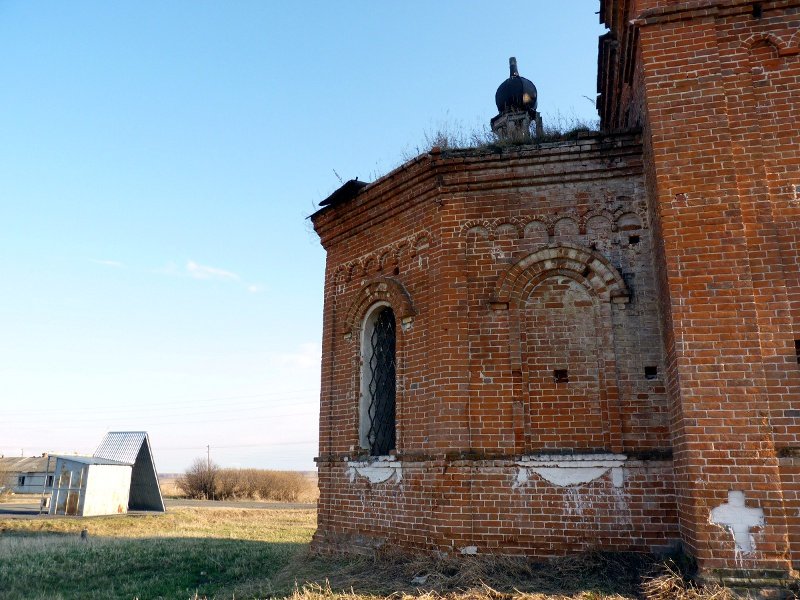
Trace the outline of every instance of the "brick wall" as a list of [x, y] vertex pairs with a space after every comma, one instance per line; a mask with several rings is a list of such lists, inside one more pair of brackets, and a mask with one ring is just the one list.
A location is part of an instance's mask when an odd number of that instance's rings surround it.
[[[650, 220], [656, 240], [656, 267], [663, 326], [681, 536], [706, 574], [736, 569], [785, 571], [800, 567], [800, 525], [798, 437], [800, 421], [800, 373], [794, 341], [800, 337], [798, 246], [800, 210], [795, 188], [800, 180], [800, 2], [790, 0], [757, 2], [725, 1], [661, 2], [604, 0], [604, 13], [619, 16], [614, 27], [619, 33], [629, 23], [638, 30], [635, 70], [640, 70], [640, 120], [644, 127], [646, 174]], [[748, 507], [763, 509], [765, 525], [753, 529], [754, 551], [741, 552], [728, 529], [709, 522], [712, 509], [727, 501], [730, 491], [743, 491]], [[616, 114], [625, 114], [627, 100], [605, 86], [605, 126], [619, 126]]]
[[[388, 543], [459, 552], [506, 552], [548, 556], [589, 548], [649, 551], [669, 547], [677, 538], [668, 401], [665, 387], [651, 231], [646, 208], [640, 142], [636, 134], [620, 134], [502, 151], [476, 150], [428, 153], [365, 188], [349, 202], [319, 211], [312, 219], [327, 252], [320, 431], [318, 548], [373, 547]], [[391, 303], [397, 318], [397, 449], [394, 458], [376, 462], [359, 449], [360, 331], [364, 315], [375, 302]], [[555, 370], [564, 371], [565, 381], [555, 381]]]

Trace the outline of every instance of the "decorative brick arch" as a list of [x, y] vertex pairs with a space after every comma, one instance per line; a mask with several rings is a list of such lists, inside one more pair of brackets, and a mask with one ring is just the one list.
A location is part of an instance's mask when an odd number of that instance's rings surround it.
[[601, 255], [589, 249], [570, 244], [563, 243], [556, 246], [548, 246], [526, 256], [500, 276], [491, 303], [516, 307], [524, 301], [530, 291], [530, 284], [548, 273], [559, 273], [576, 279], [592, 291], [602, 301], [609, 302], [626, 303], [630, 295], [624, 280], [617, 270]]
[[788, 44], [781, 38], [772, 33], [767, 33], [757, 32], [748, 36], [742, 40], [742, 45], [749, 50], [758, 43], [766, 41], [775, 48], [778, 53], [782, 52], [790, 47], [791, 43]]
[[629, 292], [620, 274], [604, 257], [588, 248], [563, 243], [548, 246], [530, 254], [509, 268], [499, 279], [491, 302], [494, 309], [508, 311], [508, 335], [510, 366], [513, 373], [518, 373], [521, 378], [517, 399], [522, 407], [524, 435], [517, 447], [517, 453], [541, 452], [535, 429], [536, 400], [531, 397], [530, 390], [531, 381], [537, 385], [528, 367], [528, 352], [523, 334], [526, 320], [526, 304], [539, 287], [560, 278], [570, 279], [587, 292], [595, 309], [596, 326], [595, 333], [599, 349], [597, 357], [597, 400], [601, 415], [600, 419], [604, 451], [622, 452], [622, 436], [612, 313], [615, 305], [629, 302]]
[[402, 321], [416, 314], [413, 305], [410, 294], [400, 282], [392, 278], [386, 277], [378, 277], [365, 284], [357, 293], [345, 312], [342, 329], [342, 333], [346, 334], [355, 332], [360, 326], [363, 317], [370, 306], [381, 301], [388, 303], [392, 308], [397, 318]]
[[797, 30], [792, 36], [789, 41], [787, 45], [787, 52], [796, 53], [800, 52], [800, 30]]

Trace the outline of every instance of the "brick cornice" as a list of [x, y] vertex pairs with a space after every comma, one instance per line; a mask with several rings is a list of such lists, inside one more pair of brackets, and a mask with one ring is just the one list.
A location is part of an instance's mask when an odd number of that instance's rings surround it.
[[[466, 191], [497, 190], [547, 185], [581, 180], [588, 176], [605, 179], [641, 173], [641, 138], [638, 130], [625, 130], [611, 133], [605, 132], [570, 141], [544, 143], [508, 148], [493, 147], [447, 151], [434, 151], [416, 158], [369, 185], [352, 201], [315, 215], [313, 220], [315, 228], [325, 249], [360, 232], [367, 227], [372, 228], [408, 209], [442, 195], [455, 194]], [[601, 156], [607, 159], [607, 164], [588, 168], [580, 163], [591, 156]], [[546, 169], [546, 165], [567, 165], [575, 162], [576, 168], [556, 168]], [[615, 159], [631, 159], [618, 165], [612, 164]], [[512, 160], [516, 169], [509, 172], [506, 167]], [[343, 222], [348, 222], [348, 228], [336, 229]], [[543, 167], [533, 173], [529, 170], [533, 167]], [[493, 169], [498, 170], [495, 175], [490, 174]]]

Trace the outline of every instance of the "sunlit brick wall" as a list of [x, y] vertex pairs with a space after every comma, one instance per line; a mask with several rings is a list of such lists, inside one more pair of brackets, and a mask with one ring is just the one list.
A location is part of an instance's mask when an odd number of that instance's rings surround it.
[[[633, 133], [505, 150], [434, 151], [384, 177], [349, 202], [317, 213], [313, 223], [329, 256], [326, 270], [319, 472], [321, 492], [316, 546], [321, 549], [363, 548], [394, 544], [467, 553], [498, 552], [550, 556], [588, 548], [649, 551], [673, 546], [677, 538], [667, 400], [653, 266], [652, 241], [645, 202], [640, 139]], [[389, 301], [398, 317], [396, 470], [385, 481], [359, 447], [360, 325], [366, 310], [375, 301]], [[593, 470], [571, 460], [588, 454], [610, 462]], [[540, 469], [539, 458], [554, 454], [556, 474]], [[556, 381], [555, 371], [565, 371], [565, 380]]]

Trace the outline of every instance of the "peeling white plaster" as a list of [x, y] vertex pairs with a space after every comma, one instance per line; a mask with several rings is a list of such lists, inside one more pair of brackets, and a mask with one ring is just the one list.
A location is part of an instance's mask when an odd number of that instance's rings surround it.
[[399, 483], [402, 479], [402, 463], [391, 456], [377, 457], [370, 460], [360, 461], [347, 461], [347, 472], [351, 483], [355, 482], [357, 476], [365, 478], [374, 484], [388, 482], [394, 478], [394, 483]]
[[763, 527], [764, 523], [763, 509], [745, 507], [745, 492], [733, 490], [728, 493], [728, 502], [720, 505], [710, 511], [709, 523], [724, 527], [732, 533], [737, 551], [743, 553], [752, 553], [755, 549], [754, 537], [749, 531], [755, 527]]
[[589, 509], [591, 506], [591, 499], [583, 495], [578, 487], [568, 487], [566, 491], [565, 502], [565, 513], [570, 515], [583, 516], [585, 510]]
[[590, 455], [534, 455], [526, 456], [516, 463], [518, 470], [513, 487], [517, 488], [529, 483], [531, 471], [553, 484], [562, 487], [567, 487], [590, 483], [600, 478], [610, 470], [612, 471], [612, 482], [615, 487], [622, 487], [624, 483], [624, 475], [622, 467], [627, 459], [625, 454], [594, 454]]
[[572, 486], [589, 483], [602, 476], [610, 469], [602, 467], [577, 467], [570, 465], [566, 466], [548, 467], [532, 468], [531, 470], [554, 485], [562, 487]]
[[612, 473], [612, 483], [615, 488], [619, 488], [623, 487], [624, 481], [624, 470], [620, 467], [613, 467], [611, 471]]
[[460, 549], [461, 554], [466, 555], [475, 555], [479, 552], [477, 546], [466, 546], [461, 548]]
[[514, 482], [511, 488], [516, 488], [521, 487], [528, 483], [529, 479], [528, 470], [525, 468], [518, 468], [517, 474]]

